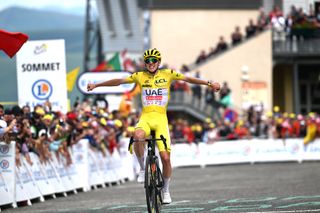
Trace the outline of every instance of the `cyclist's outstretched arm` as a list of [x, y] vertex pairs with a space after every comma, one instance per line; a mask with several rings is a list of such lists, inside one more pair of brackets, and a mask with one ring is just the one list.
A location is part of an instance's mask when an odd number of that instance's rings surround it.
[[96, 88], [96, 87], [107, 86], [117, 86], [121, 84], [128, 83], [130, 83], [126, 80], [128, 79], [123, 78], [119, 78], [117, 79], [113, 79], [98, 83], [94, 84], [95, 83], [88, 83], [87, 87], [87, 91], [90, 91]]
[[202, 79], [189, 76], [185, 76], [183, 80], [189, 83], [195, 84], [206, 85], [210, 87], [216, 92], [218, 92], [220, 89], [220, 83], [216, 82], [208, 81]]

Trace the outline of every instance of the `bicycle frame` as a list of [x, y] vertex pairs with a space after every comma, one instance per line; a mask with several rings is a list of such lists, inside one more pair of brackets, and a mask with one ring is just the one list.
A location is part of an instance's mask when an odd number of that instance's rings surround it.
[[161, 134], [160, 139], [155, 139], [155, 131], [151, 131], [151, 138], [137, 141], [131, 137], [129, 145], [129, 150], [133, 142], [147, 142], [147, 155], [145, 163], [145, 180], [144, 185], [146, 196], [146, 200], [147, 204], [148, 212], [155, 212], [159, 213], [161, 211], [162, 199], [162, 194], [161, 194], [164, 183], [163, 175], [159, 166], [159, 160], [155, 150], [155, 143], [160, 140], [164, 143], [166, 150], [167, 148], [166, 140]]

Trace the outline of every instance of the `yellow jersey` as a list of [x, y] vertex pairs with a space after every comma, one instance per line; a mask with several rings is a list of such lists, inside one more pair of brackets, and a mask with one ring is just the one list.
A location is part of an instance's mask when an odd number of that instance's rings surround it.
[[132, 74], [126, 78], [127, 83], [136, 83], [140, 87], [141, 91], [142, 109], [142, 113], [151, 112], [166, 113], [168, 102], [170, 98], [170, 88], [172, 81], [176, 80], [180, 80], [184, 79], [184, 75], [173, 70], [169, 69], [159, 69], [156, 74], [152, 74], [147, 71], [142, 71], [136, 72]]

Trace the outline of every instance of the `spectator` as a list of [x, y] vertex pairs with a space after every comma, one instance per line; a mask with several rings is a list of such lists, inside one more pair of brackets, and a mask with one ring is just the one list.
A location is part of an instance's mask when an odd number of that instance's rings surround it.
[[291, 5], [290, 12], [289, 14], [292, 18], [294, 22], [297, 18], [299, 14], [299, 13], [294, 5]]
[[200, 123], [194, 123], [196, 124], [192, 125], [191, 130], [192, 130], [194, 135], [194, 140], [195, 138], [194, 142], [197, 144], [202, 141], [203, 135], [204, 132], [202, 127]]
[[[199, 85], [193, 85], [191, 86], [192, 88], [193, 101], [199, 105], [200, 105], [200, 101], [202, 96], [201, 86]], [[197, 78], [200, 78], [200, 72], [198, 69], [195, 74], [196, 79]]]
[[31, 119], [31, 111], [29, 106], [27, 105], [26, 105], [22, 107], [22, 110], [23, 116], [29, 119]]
[[259, 31], [263, 31], [268, 25], [270, 21], [264, 11], [263, 8], [260, 8], [259, 13], [257, 20], [257, 27]]
[[275, 5], [271, 11], [270, 10], [268, 17], [269, 15], [269, 20], [271, 20], [275, 17], [279, 17], [282, 16], [283, 18], [283, 14], [279, 6]]
[[256, 34], [257, 30], [257, 26], [254, 24], [253, 19], [249, 19], [249, 25], [245, 28], [246, 32], [246, 37], [247, 39], [250, 38]]
[[11, 141], [8, 134], [12, 132], [16, 124], [16, 119], [13, 119], [8, 126], [7, 123], [5, 120], [0, 120], [0, 139], [1, 141], [5, 141], [6, 143], [10, 143]]
[[220, 94], [220, 103], [224, 105], [226, 108], [229, 104], [230, 106], [230, 97], [227, 97], [231, 95], [231, 90], [228, 85], [227, 82], [223, 82], [222, 89], [221, 87]]
[[195, 141], [195, 137], [193, 132], [187, 120], [183, 120], [185, 121], [182, 121], [182, 130], [184, 137], [189, 144], [193, 143]]
[[22, 121], [17, 123], [16, 125], [17, 131], [16, 140], [16, 144], [19, 148], [20, 152], [25, 158], [27, 162], [31, 165], [33, 164], [33, 163], [29, 154], [29, 144], [32, 144], [32, 139], [31, 135], [29, 119], [24, 117]]
[[207, 57], [213, 56], [214, 55], [218, 52], [216, 48], [212, 47], [210, 47], [209, 52]]
[[172, 136], [173, 136], [172, 138], [175, 143], [184, 142], [186, 141], [185, 137], [183, 133], [183, 128], [182, 121], [178, 120], [173, 127]]
[[206, 106], [205, 104], [205, 109], [209, 106], [211, 105], [212, 106], [216, 108], [218, 107], [218, 102], [216, 100], [215, 94], [213, 90], [209, 87], [206, 87], [205, 94], [205, 100]]
[[302, 24], [307, 21], [307, 17], [303, 10], [303, 8], [299, 8], [298, 11], [297, 15], [294, 20], [294, 24]]
[[189, 67], [185, 64], [183, 64], [181, 68], [181, 72], [185, 73], [190, 71]]
[[227, 140], [234, 139], [235, 139], [235, 135], [233, 134], [232, 125], [231, 127], [231, 122], [227, 119], [225, 119], [223, 123], [219, 127], [218, 133], [221, 139]]
[[200, 53], [200, 54], [197, 58], [195, 63], [198, 64], [199, 64], [205, 61], [207, 57], [206, 54], [204, 50], [203, 49]]
[[209, 129], [205, 132], [203, 137], [203, 141], [208, 144], [211, 144], [217, 141], [218, 133], [218, 131], [216, 127], [215, 129], [215, 125], [214, 123], [210, 123], [209, 125]]
[[286, 23], [285, 19], [282, 15], [282, 13], [278, 12], [277, 15], [273, 15], [270, 20], [272, 26], [273, 32], [273, 39], [277, 41], [278, 40], [284, 40], [285, 38], [285, 31]]
[[0, 104], [0, 119], [2, 119], [4, 114], [4, 106]]
[[232, 34], [231, 37], [233, 47], [234, 46], [242, 42], [242, 38], [243, 38], [241, 31], [240, 33], [240, 28], [241, 27], [237, 26], [236, 25], [235, 30]]
[[285, 33], [287, 38], [292, 39], [291, 29], [293, 25], [293, 18], [291, 14], [288, 14], [285, 20]]
[[240, 139], [246, 139], [250, 138], [250, 133], [246, 126], [244, 125], [244, 121], [242, 120], [238, 120], [236, 126], [234, 130], [235, 133], [237, 138]]
[[95, 106], [106, 111], [108, 111], [108, 106], [109, 106], [108, 102], [103, 95], [99, 94], [98, 94], [95, 99], [94, 102], [94, 106]]
[[217, 43], [216, 50], [217, 52], [221, 52], [225, 51], [228, 47], [228, 46], [223, 36], [220, 36], [219, 38], [219, 42]]

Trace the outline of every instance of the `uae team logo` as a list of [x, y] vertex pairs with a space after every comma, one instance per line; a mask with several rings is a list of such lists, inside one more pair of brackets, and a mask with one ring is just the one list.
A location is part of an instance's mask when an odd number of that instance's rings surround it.
[[52, 86], [49, 81], [42, 79], [41, 79], [37, 81], [32, 85], [32, 93], [35, 98], [39, 100], [45, 100], [49, 99], [52, 94]]

